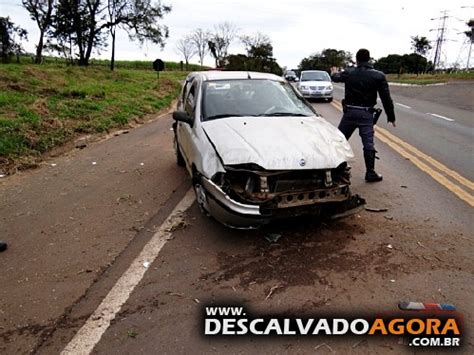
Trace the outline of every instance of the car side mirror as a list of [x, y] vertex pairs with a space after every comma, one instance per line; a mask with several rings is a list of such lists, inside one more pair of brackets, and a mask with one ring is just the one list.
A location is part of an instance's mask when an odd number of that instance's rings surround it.
[[184, 111], [174, 111], [172, 116], [175, 121], [178, 121], [186, 123], [190, 125], [191, 127], [193, 124], [193, 119]]

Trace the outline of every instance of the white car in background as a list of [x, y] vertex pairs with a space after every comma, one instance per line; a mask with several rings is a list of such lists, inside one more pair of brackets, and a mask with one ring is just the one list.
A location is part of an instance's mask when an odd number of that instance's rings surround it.
[[311, 70], [302, 71], [300, 75], [300, 79], [297, 84], [297, 88], [303, 97], [310, 99], [325, 99], [330, 103], [333, 99], [333, 87], [330, 76], [326, 71]]
[[252, 72], [223, 72], [212, 71], [191, 73], [185, 81], [177, 109], [173, 114], [176, 156], [178, 165], [185, 166], [190, 173], [199, 206], [225, 225], [238, 228], [255, 228], [276, 218], [311, 214], [341, 217], [357, 212], [363, 207], [364, 200], [350, 192], [350, 169], [347, 162], [354, 156], [351, 147], [340, 131], [325, 120], [310, 106], [284, 78], [271, 74]]

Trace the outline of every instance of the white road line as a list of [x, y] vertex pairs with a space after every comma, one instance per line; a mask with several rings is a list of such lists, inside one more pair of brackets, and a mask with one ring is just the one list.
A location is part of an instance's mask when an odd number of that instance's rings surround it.
[[410, 106], [399, 103], [394, 103], [397, 105], [407, 109], [411, 109], [411, 107]]
[[432, 115], [432, 116], [440, 118], [447, 121], [451, 122], [455, 121], [455, 120], [444, 116], [432, 113], [427, 113], [428, 115]]
[[71, 354], [90, 354], [105, 332], [116, 315], [120, 310], [122, 306], [128, 299], [134, 289], [142, 279], [147, 269], [147, 265], [151, 265], [171, 235], [173, 225], [179, 221], [182, 213], [188, 209], [194, 201], [194, 193], [191, 188], [163, 223], [154, 235], [143, 248], [141, 252], [109, 292], [98, 307], [61, 353], [62, 355]]

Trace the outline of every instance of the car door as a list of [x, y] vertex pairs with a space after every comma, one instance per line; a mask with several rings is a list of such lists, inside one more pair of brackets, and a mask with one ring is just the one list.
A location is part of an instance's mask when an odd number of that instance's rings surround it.
[[[192, 164], [194, 160], [195, 150], [195, 144], [192, 140], [196, 138], [193, 131], [195, 129], [190, 125], [186, 123], [182, 122], [178, 122], [178, 140], [181, 152], [186, 162], [188, 169], [190, 169]], [[198, 90], [198, 83], [196, 79], [191, 83], [186, 84], [190, 85], [189, 89], [187, 93], [185, 93], [184, 106], [184, 110], [189, 116], [195, 120], [196, 99]]]

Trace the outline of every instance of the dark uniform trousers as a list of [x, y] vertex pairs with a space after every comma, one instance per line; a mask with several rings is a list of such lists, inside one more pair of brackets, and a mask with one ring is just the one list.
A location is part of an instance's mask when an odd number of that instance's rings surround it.
[[357, 127], [359, 130], [359, 134], [362, 140], [364, 151], [375, 151], [374, 142], [374, 116], [371, 112], [361, 109], [355, 109], [347, 108], [347, 112], [344, 113], [338, 128], [344, 135], [346, 138], [348, 140], [354, 132]]

